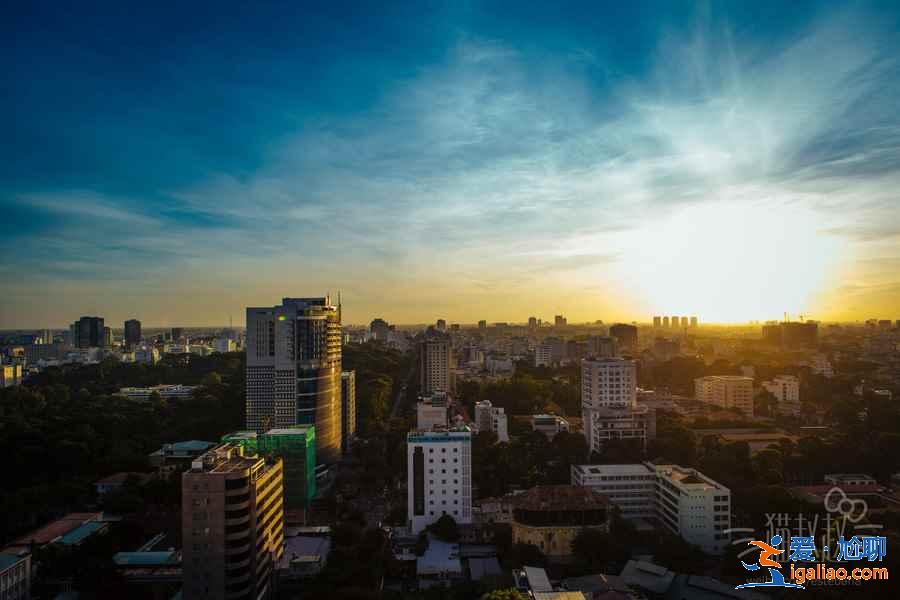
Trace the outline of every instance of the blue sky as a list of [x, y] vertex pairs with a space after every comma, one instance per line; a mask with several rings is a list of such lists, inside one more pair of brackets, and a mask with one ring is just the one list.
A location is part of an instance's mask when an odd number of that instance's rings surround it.
[[242, 319], [243, 306], [273, 303], [283, 296], [343, 290], [348, 321], [363, 322], [380, 315], [393, 321], [516, 320], [564, 312], [575, 320], [646, 318], [655, 313], [698, 314], [707, 321], [778, 317], [785, 311], [827, 318], [894, 317], [900, 304], [900, 124], [897, 112], [900, 9], [894, 3], [722, 2], [570, 3], [524, 7], [519, 3], [263, 3], [32, 3], [2, 9], [3, 85], [0, 157], [0, 232], [4, 253], [0, 327], [60, 326], [83, 314], [98, 313], [115, 322], [135, 315], [148, 324], [213, 324]]

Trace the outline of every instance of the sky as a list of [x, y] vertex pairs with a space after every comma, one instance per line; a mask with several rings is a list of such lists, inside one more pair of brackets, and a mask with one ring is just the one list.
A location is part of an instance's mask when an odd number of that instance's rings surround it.
[[507, 321], [564, 314], [571, 321], [649, 320], [654, 315], [697, 315], [702, 322], [739, 322], [802, 316], [825, 320], [900, 319], [900, 7], [896, 2], [588, 2], [540, 3], [502, 2], [154, 3], [36, 2], [8, 3], [0, 12], [0, 134], [0, 328], [61, 327], [83, 315], [101, 315], [114, 324], [135, 317], [147, 326], [243, 324], [245, 307], [278, 304], [283, 296], [317, 296], [341, 291], [346, 323], [365, 323], [377, 316], [397, 323]]

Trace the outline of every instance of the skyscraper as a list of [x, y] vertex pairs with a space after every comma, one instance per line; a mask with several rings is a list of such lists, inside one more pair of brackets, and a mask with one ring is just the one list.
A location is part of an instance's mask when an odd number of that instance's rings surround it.
[[680, 318], [680, 322], [681, 328], [687, 328], [689, 324], [689, 319], [687, 316], [683, 316]]
[[356, 394], [355, 381], [355, 371], [344, 371], [341, 373], [342, 437], [342, 451], [347, 452], [352, 441], [356, 434], [357, 426]]
[[654, 316], [653, 319], [653, 327], [658, 329], [661, 325], [661, 317], [659, 316]]
[[387, 340], [390, 330], [388, 322], [380, 318], [373, 319], [370, 324], [370, 333], [375, 340], [383, 341]]
[[528, 318], [528, 328], [533, 329], [537, 328], [537, 318], [533, 316]]
[[440, 331], [446, 331], [447, 328], [445, 319], [437, 319], [436, 324], [436, 329]]
[[184, 333], [183, 328], [179, 327], [172, 327], [171, 330], [171, 337], [173, 342], [177, 342], [179, 340], [183, 338]]
[[448, 335], [433, 329], [430, 329], [420, 336], [417, 345], [418, 351], [419, 391], [421, 395], [426, 396], [438, 392], [449, 393], [451, 389], [450, 373], [451, 367], [451, 342]]
[[142, 337], [141, 330], [141, 321], [134, 319], [124, 321], [124, 340], [127, 346], [139, 343]]
[[101, 317], [84, 316], [70, 326], [70, 332], [72, 339], [72, 343], [76, 348], [104, 347], [106, 342], [106, 337], [104, 329], [104, 319]]
[[638, 440], [645, 449], [648, 440], [654, 438], [656, 425], [655, 412], [644, 407], [638, 407], [636, 403], [636, 361], [619, 358], [587, 359], [581, 362], [583, 427], [587, 443], [592, 452], [599, 452], [607, 441], [614, 439], [621, 440]]
[[471, 442], [471, 431], [465, 426], [442, 431], [410, 431], [407, 437], [408, 463], [408, 523], [413, 533], [417, 534], [446, 514], [452, 517], [458, 524], [472, 523]]
[[274, 566], [283, 554], [284, 527], [283, 504], [283, 464], [280, 458], [269, 460], [248, 453], [238, 444], [222, 444], [194, 460], [189, 471], [182, 473], [182, 497], [183, 595], [186, 600], [228, 598], [270, 598]]
[[669, 328], [670, 324], [670, 319], [667, 315], [662, 318], [662, 326], [665, 328]]
[[554, 320], [554, 325], [557, 327], [563, 327], [567, 325], [567, 319], [562, 315], [555, 315]]
[[280, 306], [246, 309], [247, 336], [246, 340], [247, 366], [247, 428], [259, 432], [296, 425], [316, 425], [317, 459], [320, 465], [330, 465], [339, 460], [342, 436], [341, 399], [341, 336], [340, 307], [332, 305], [329, 297], [317, 298], [284, 298]]
[[479, 320], [478, 323], [478, 329], [483, 330], [487, 328], [487, 324], [486, 320]]
[[698, 317], [696, 316], [691, 316], [690, 319], [690, 327], [694, 328], [698, 326]]
[[625, 349], [635, 350], [637, 347], [637, 326], [626, 324], [618, 323], [611, 326], [609, 330], [610, 336], [616, 339], [619, 347]]

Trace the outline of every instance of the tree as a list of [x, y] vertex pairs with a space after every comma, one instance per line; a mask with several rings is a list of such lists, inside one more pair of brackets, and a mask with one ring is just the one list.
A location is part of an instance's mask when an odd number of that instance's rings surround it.
[[621, 557], [617, 551], [618, 545], [614, 543], [609, 534], [596, 528], [582, 528], [572, 541], [571, 546], [572, 553], [582, 568], [587, 572], [597, 572], [603, 570], [607, 562]]
[[202, 381], [202, 385], [206, 387], [211, 387], [218, 386], [222, 384], [222, 377], [216, 371], [211, 371], [205, 375]]
[[508, 589], [494, 590], [485, 594], [481, 598], [481, 600], [527, 600], [526, 597], [514, 588], [506, 588]]
[[460, 535], [458, 525], [451, 515], [443, 514], [436, 522], [429, 526], [429, 530], [437, 537], [442, 540], [448, 542], [458, 542]]

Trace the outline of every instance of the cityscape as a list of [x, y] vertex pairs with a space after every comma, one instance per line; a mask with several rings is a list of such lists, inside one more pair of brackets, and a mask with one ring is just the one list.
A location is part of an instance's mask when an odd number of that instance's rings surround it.
[[184, 6], [31, 3], [2, 9], [9, 78], [0, 192], [5, 257], [0, 298], [0, 450], [9, 458], [0, 497], [0, 600], [777, 600], [785, 598], [897, 598], [900, 480], [900, 12], [891, 2], [802, 3], [500, 3], [190, 3]]

